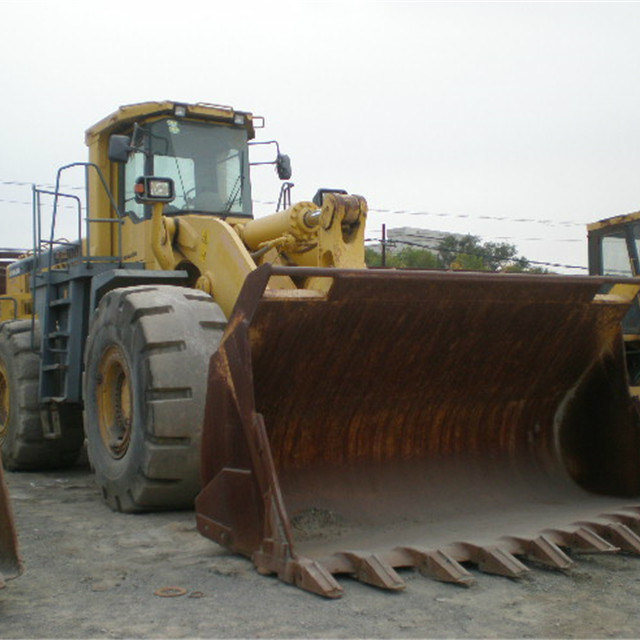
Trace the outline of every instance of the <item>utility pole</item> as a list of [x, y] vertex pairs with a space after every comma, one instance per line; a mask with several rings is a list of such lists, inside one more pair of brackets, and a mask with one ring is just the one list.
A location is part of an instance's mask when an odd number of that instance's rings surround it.
[[383, 223], [382, 226], [382, 267], [386, 267], [386, 224]]

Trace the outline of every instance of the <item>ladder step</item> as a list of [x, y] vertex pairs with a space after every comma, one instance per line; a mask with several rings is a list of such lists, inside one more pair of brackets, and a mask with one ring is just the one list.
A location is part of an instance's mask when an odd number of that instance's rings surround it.
[[54, 402], [55, 403], [61, 403], [66, 402], [67, 398], [66, 396], [48, 396], [42, 398], [42, 404]]
[[56, 363], [54, 364], [44, 365], [42, 368], [43, 371], [56, 371], [63, 370], [68, 368], [67, 364], [60, 363]]
[[66, 354], [68, 353], [68, 349], [60, 348], [49, 348], [48, 347], [47, 352], [51, 353]]
[[63, 331], [55, 331], [47, 334], [47, 338], [51, 339], [58, 338], [67, 338], [70, 336], [69, 332]]
[[72, 304], [69, 298], [58, 298], [60, 299], [56, 299], [50, 300], [49, 305], [51, 307], [67, 305], [68, 305]]

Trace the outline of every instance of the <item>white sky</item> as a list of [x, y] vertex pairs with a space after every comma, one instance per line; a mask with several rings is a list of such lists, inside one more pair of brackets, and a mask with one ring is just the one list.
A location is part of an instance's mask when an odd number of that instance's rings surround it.
[[[586, 265], [585, 222], [640, 209], [640, 3], [328, 3], [150, 2], [0, 2], [0, 150], [0, 180], [51, 183], [60, 164], [86, 159], [83, 130], [122, 104], [161, 99], [223, 103], [267, 117], [258, 139], [276, 138], [293, 162], [294, 200], [310, 199], [319, 186], [340, 187], [365, 196], [372, 208], [446, 213], [447, 217], [370, 213], [367, 236], [378, 236], [383, 221], [388, 227], [413, 226], [480, 235], [485, 240], [507, 240], [529, 259]], [[30, 200], [30, 188], [0, 184], [0, 246], [30, 246], [30, 206], [5, 202]], [[254, 199], [274, 200], [280, 187], [270, 167], [254, 168]], [[553, 220], [555, 224], [513, 222], [519, 218]], [[269, 212], [269, 206], [256, 205], [256, 214]], [[80, 184], [80, 173], [66, 183]], [[500, 222], [479, 216], [507, 217]]]

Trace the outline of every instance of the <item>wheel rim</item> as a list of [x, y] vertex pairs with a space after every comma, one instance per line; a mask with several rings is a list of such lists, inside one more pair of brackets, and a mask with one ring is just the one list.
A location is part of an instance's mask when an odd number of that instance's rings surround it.
[[123, 457], [127, 451], [130, 443], [132, 416], [132, 399], [129, 369], [124, 355], [119, 347], [111, 345], [103, 353], [99, 361], [97, 380], [97, 403], [99, 428], [102, 441], [106, 449], [113, 458], [118, 459]]
[[2, 443], [6, 436], [8, 431], [10, 415], [10, 404], [9, 381], [5, 364], [0, 359], [0, 443]]

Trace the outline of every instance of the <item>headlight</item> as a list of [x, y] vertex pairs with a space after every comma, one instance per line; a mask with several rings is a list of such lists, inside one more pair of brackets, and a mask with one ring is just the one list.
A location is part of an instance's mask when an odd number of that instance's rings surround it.
[[151, 176], [142, 176], [137, 179], [134, 188], [135, 197], [137, 202], [141, 203], [150, 204], [157, 202], [167, 203], [173, 201], [175, 195], [174, 184], [172, 178], [158, 178]]
[[157, 198], [168, 198], [171, 194], [171, 187], [170, 183], [166, 180], [161, 180], [153, 179], [149, 181], [149, 193], [150, 197]]

